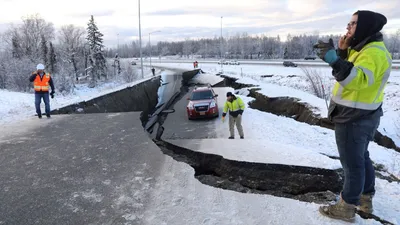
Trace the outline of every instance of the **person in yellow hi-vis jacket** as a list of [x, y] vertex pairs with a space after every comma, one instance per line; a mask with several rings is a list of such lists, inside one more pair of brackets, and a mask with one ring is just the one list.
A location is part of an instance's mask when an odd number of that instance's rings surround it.
[[227, 101], [225, 102], [222, 117], [223, 122], [228, 111], [229, 109], [229, 125], [230, 135], [229, 139], [234, 139], [234, 133], [235, 135], [234, 129], [235, 123], [238, 130], [241, 139], [244, 139], [244, 134], [242, 124], [241, 125], [242, 119], [242, 115], [244, 111], [245, 107], [245, 105], [242, 100], [242, 99], [234, 95], [230, 92], [228, 92], [227, 95]]
[[355, 220], [356, 207], [361, 211], [368, 214], [373, 212], [372, 199], [375, 193], [375, 170], [369, 155], [368, 146], [373, 139], [380, 122], [380, 118], [383, 114], [382, 106], [384, 98], [384, 90], [389, 78], [392, 66], [392, 58], [384, 43], [381, 30], [387, 22], [387, 18], [382, 14], [370, 11], [360, 10], [353, 14], [347, 26], [347, 32], [339, 41], [337, 51], [331, 38], [327, 43], [321, 41], [313, 47], [319, 49], [318, 53], [319, 57], [329, 64], [333, 69], [332, 74], [337, 81], [334, 87], [327, 117], [335, 124], [335, 132], [336, 142], [345, 177], [343, 189], [338, 202], [334, 204], [320, 207], [319, 212], [326, 216], [351, 222]]

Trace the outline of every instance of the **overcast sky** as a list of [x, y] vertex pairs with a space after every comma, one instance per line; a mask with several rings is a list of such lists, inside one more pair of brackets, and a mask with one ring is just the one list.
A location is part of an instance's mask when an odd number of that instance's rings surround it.
[[[366, 9], [380, 12], [388, 18], [388, 23], [385, 27], [384, 32], [391, 33], [400, 28], [400, 0], [382, 0], [378, 1], [364, 0], [215, 0], [141, 0], [141, 16], [143, 44], [148, 44], [148, 33], [158, 30], [162, 32], [151, 34], [151, 42], [181, 40], [188, 38], [212, 37], [220, 35], [221, 17], [222, 15], [223, 35], [233, 35], [237, 33], [260, 34], [271, 36], [281, 35], [283, 40], [287, 34], [311, 33], [318, 30], [320, 34], [338, 34], [346, 32], [345, 28], [352, 14], [359, 9]], [[0, 18], [0, 31], [4, 31], [10, 23], [19, 24], [23, 16], [39, 13], [46, 21], [54, 23], [56, 28], [68, 24], [72, 24], [86, 28], [90, 15], [95, 15], [95, 20], [100, 30], [104, 34], [105, 44], [109, 46], [116, 45], [118, 37], [120, 43], [138, 39], [138, 0], [116, 0], [112, 1], [92, 0], [68, 0], [64, 1], [46, 0], [0, 0], [1, 11]]]

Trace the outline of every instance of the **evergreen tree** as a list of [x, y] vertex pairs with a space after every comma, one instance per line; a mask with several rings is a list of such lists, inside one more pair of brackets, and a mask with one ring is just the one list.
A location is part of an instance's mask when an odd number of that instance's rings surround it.
[[96, 52], [99, 51], [103, 51], [104, 46], [103, 43], [103, 35], [99, 30], [94, 20], [93, 14], [92, 16], [91, 14], [91, 18], [88, 24], [87, 32], [88, 34], [86, 39], [87, 39], [91, 50]]
[[48, 60], [48, 50], [47, 43], [46, 39], [44, 35], [41, 35], [41, 58], [43, 62], [47, 69], [48, 65], [49, 67]]
[[15, 58], [20, 59], [22, 57], [21, 46], [19, 40], [16, 36], [13, 36], [12, 39], [12, 57]]
[[0, 89], [6, 89], [7, 87], [7, 70], [5, 65], [4, 62], [0, 62]]
[[289, 48], [285, 47], [284, 52], [284, 59], [288, 59], [289, 57], [288, 53], [288, 49]]
[[[107, 78], [106, 69], [107, 69], [106, 62], [103, 51], [104, 46], [103, 43], [103, 35], [99, 30], [96, 24], [95, 23], [93, 15], [91, 15], [91, 19], [89, 21], [87, 29], [87, 41], [88, 41], [91, 52], [90, 61], [92, 67], [91, 72], [91, 78], [94, 79], [101, 79], [101, 77]], [[89, 86], [92, 86], [97, 82], [93, 81], [92, 80], [92, 84]]]
[[50, 72], [53, 73], [57, 72], [56, 71], [56, 56], [54, 48], [52, 42], [50, 42], [49, 45], [50, 46], [49, 61]]

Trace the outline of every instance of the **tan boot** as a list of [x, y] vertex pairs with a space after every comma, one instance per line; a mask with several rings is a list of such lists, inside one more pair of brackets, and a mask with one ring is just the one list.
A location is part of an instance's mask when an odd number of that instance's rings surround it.
[[355, 220], [355, 209], [356, 209], [355, 205], [350, 204], [346, 203], [343, 199], [340, 198], [340, 199], [336, 204], [327, 206], [322, 206], [319, 208], [319, 212], [324, 215], [334, 219], [339, 219], [348, 222], [354, 222]]
[[362, 194], [360, 198], [360, 206], [358, 208], [359, 210], [364, 212], [367, 213], [371, 214], [373, 211], [373, 206], [372, 201], [373, 195], [366, 194]]

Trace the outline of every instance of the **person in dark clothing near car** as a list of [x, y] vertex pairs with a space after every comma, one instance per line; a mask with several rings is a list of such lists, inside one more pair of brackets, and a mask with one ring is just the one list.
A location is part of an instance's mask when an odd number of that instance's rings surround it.
[[382, 105], [384, 97], [384, 88], [389, 78], [392, 65], [392, 58], [383, 41], [381, 30], [388, 21], [384, 15], [370, 11], [356, 11], [347, 26], [348, 33], [339, 40], [338, 49], [336, 51], [331, 38], [328, 43], [321, 41], [313, 47], [319, 50], [318, 56], [329, 64], [334, 69], [332, 73], [336, 80], [328, 114], [329, 119], [335, 124], [335, 130], [336, 142], [345, 177], [340, 199], [336, 204], [328, 206], [321, 206], [319, 210], [321, 214], [337, 219], [354, 222], [356, 206], [365, 213], [372, 213], [373, 209], [372, 200], [375, 193], [375, 171], [369, 156], [368, 145], [373, 139], [380, 122], [380, 118], [383, 114]]
[[153, 67], [151, 70], [154, 77], [155, 75], [155, 68]]
[[40, 106], [42, 98], [45, 104], [45, 110], [47, 118], [50, 118], [50, 106], [49, 91], [49, 87], [51, 87], [51, 91], [52, 90], [50, 94], [51, 98], [54, 98], [55, 90], [54, 86], [53, 81], [49, 73], [45, 73], [44, 70], [44, 65], [42, 64], [38, 64], [37, 67], [37, 71], [33, 72], [29, 79], [30, 82], [33, 82], [35, 93], [35, 106], [38, 118], [42, 118], [41, 110]]

